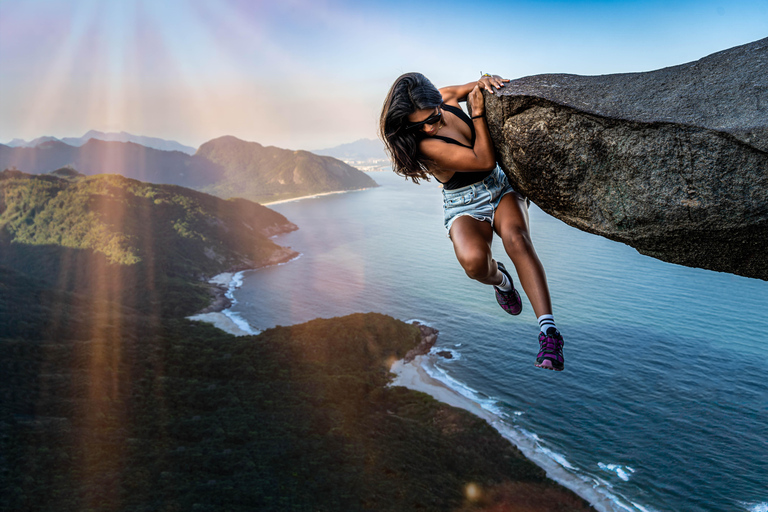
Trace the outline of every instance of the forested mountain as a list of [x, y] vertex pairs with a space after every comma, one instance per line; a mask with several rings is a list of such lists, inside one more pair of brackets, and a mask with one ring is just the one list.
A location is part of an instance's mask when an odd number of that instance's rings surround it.
[[244, 197], [263, 202], [332, 191], [368, 188], [377, 186], [375, 182], [365, 174], [334, 158], [316, 155], [307, 151], [292, 151], [270, 146], [266, 147], [254, 142], [247, 142], [228, 135], [208, 142], [201, 146], [195, 156], [203, 157], [223, 169], [223, 177], [214, 184], [202, 187], [201, 190], [226, 198], [235, 196]]
[[87, 175], [100, 174], [117, 174], [131, 178], [154, 183], [179, 185], [207, 192], [223, 198], [240, 197], [260, 202], [328, 192], [375, 187], [375, 182], [363, 173], [333, 158], [318, 156], [305, 151], [293, 151], [242, 141], [233, 137], [223, 137], [206, 143], [193, 155], [175, 151], [166, 151], [150, 148], [130, 142], [114, 142], [92, 139], [80, 147], [75, 147], [56, 140], [44, 142], [32, 148], [0, 146], [0, 169], [13, 169], [34, 174], [46, 173], [67, 166]]
[[[120, 300], [133, 307], [143, 307], [150, 298], [146, 291], [174, 285], [174, 279], [198, 280], [202, 276], [215, 274], [234, 267], [252, 268], [289, 259], [296, 253], [276, 245], [267, 237], [297, 228], [286, 219], [270, 209], [243, 199], [225, 200], [177, 186], [148, 184], [116, 175], [85, 176], [63, 169], [57, 173], [37, 176], [14, 171], [0, 171], [0, 263], [44, 282], [70, 291], [89, 290], [108, 284], [115, 287], [112, 300]], [[189, 296], [189, 313], [204, 307], [208, 296], [206, 286], [202, 286], [202, 297]]]

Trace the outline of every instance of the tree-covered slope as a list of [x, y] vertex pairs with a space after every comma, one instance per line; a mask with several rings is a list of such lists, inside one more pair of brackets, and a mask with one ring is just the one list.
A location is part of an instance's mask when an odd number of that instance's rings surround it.
[[[194, 281], [235, 267], [253, 268], [290, 259], [296, 253], [273, 243], [268, 236], [297, 228], [281, 215], [258, 204], [243, 199], [225, 200], [177, 186], [149, 184], [114, 175], [81, 176], [71, 172], [36, 176], [4, 170], [0, 175], [0, 263], [66, 290], [112, 289], [125, 300], [134, 296], [131, 306], [148, 297], [146, 291], [171, 286], [178, 280]], [[197, 301], [198, 308], [206, 305]]]
[[[5, 376], [0, 385], [5, 400], [0, 414], [0, 491], [11, 510], [68, 511], [93, 510], [326, 511], [366, 511], [589, 510], [582, 500], [555, 484], [483, 420], [408, 389], [387, 387], [389, 361], [401, 357], [417, 342], [418, 330], [391, 318], [375, 314], [357, 315], [268, 330], [257, 337], [233, 338], [207, 326], [168, 320], [155, 328], [140, 317], [127, 315], [120, 337], [82, 338], [36, 342], [0, 338], [0, 364]], [[481, 494], [466, 495], [471, 483]]]
[[224, 172], [224, 177], [215, 184], [200, 188], [202, 190], [224, 198], [233, 197], [244, 197], [260, 202], [264, 202], [319, 193], [367, 188], [378, 186], [372, 179], [360, 171], [332, 157], [321, 156], [305, 151], [292, 151], [271, 146], [266, 147], [254, 142], [247, 142], [230, 136], [226, 136], [207, 142], [201, 146], [196, 154], [221, 167]]

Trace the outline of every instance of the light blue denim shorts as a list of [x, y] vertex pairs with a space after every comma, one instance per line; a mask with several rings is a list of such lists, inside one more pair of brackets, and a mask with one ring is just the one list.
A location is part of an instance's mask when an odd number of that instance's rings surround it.
[[443, 190], [444, 225], [450, 238], [450, 229], [453, 222], [458, 218], [465, 215], [470, 216], [480, 221], [486, 221], [493, 225], [494, 215], [502, 197], [507, 194], [516, 192], [509, 184], [507, 177], [498, 165], [484, 180], [461, 188], [452, 190]]

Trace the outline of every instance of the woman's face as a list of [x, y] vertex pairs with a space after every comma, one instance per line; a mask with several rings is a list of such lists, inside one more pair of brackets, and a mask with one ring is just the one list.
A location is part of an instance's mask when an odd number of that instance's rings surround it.
[[442, 111], [439, 106], [431, 109], [421, 109], [414, 112], [409, 115], [408, 118], [411, 124], [411, 129], [416, 130], [421, 130], [425, 135], [430, 136], [435, 135], [439, 130], [442, 120]]

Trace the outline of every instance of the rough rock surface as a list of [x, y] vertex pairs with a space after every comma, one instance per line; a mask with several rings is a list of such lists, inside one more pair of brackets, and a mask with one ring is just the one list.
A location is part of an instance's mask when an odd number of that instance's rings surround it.
[[514, 187], [547, 212], [574, 227], [631, 245], [642, 253], [665, 261], [768, 280], [768, 252], [763, 249], [768, 238], [768, 38], [707, 56], [699, 61], [649, 72], [598, 76], [540, 75], [512, 81], [498, 94], [485, 94], [487, 117], [499, 160]]
[[419, 328], [421, 336], [419, 344], [408, 352], [403, 359], [406, 363], [413, 361], [416, 356], [428, 354], [431, 349], [436, 343], [439, 332], [438, 330], [416, 321], [412, 324]]

